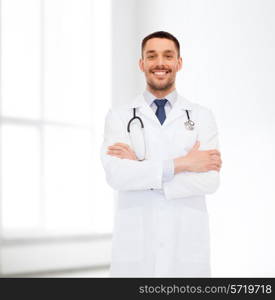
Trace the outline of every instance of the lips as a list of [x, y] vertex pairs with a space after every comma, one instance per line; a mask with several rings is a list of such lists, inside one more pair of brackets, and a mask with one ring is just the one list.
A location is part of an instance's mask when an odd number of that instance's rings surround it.
[[152, 72], [155, 76], [160, 77], [164, 76], [170, 72], [169, 70], [153, 70]]

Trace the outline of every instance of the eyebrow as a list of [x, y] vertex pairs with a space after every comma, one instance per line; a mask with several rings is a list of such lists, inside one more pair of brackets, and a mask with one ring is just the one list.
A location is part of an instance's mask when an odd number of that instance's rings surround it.
[[[173, 50], [165, 50], [162, 52], [167, 53], [175, 53], [175, 51]], [[146, 54], [156, 53], [156, 51], [154, 50], [150, 50], [146, 51]]]
[[175, 53], [175, 51], [173, 50], [166, 50], [163, 52], [168, 53]]

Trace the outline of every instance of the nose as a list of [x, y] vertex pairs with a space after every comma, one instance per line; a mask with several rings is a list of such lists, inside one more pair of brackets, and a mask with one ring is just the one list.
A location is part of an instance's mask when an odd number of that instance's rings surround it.
[[159, 56], [156, 61], [156, 66], [162, 68], [164, 68], [164, 62], [163, 57]]

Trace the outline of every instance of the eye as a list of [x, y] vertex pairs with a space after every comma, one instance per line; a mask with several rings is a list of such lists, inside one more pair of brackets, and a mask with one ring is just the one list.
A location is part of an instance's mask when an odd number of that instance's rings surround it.
[[147, 58], [151, 59], [155, 57], [152, 55], [148, 56]]

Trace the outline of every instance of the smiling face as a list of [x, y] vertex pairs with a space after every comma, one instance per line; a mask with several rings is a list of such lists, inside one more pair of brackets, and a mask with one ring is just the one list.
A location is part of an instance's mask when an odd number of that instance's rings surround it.
[[140, 68], [144, 73], [146, 78], [147, 84], [147, 89], [154, 94], [161, 97], [166, 95], [175, 89], [175, 85], [176, 73], [181, 69], [182, 65], [182, 58], [178, 56], [178, 51], [174, 42], [171, 40], [164, 38], [152, 38], [147, 41], [144, 47], [143, 52], [143, 56], [139, 62]]

